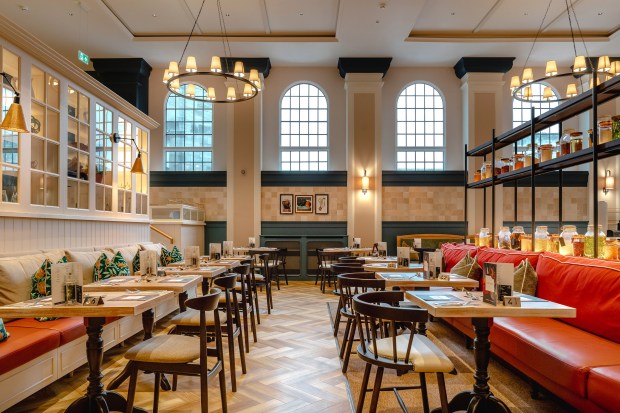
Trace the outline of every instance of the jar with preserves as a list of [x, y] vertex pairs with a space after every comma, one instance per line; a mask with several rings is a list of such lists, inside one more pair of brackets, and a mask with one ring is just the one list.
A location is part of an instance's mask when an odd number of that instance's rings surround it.
[[612, 120], [612, 139], [615, 140], [619, 140], [620, 138], [620, 115], [616, 115], [611, 118]]
[[505, 226], [503, 227], [502, 227], [498, 234], [498, 247], [501, 249], [511, 249], [511, 233], [509, 229], [510, 228]]
[[521, 237], [521, 251], [529, 252], [532, 251], [532, 235], [530, 234], [523, 234]]
[[547, 246], [547, 251], [555, 253], [559, 253], [560, 243], [560, 235], [558, 234], [551, 234], [549, 237], [548, 248]]
[[521, 239], [524, 234], [524, 230], [522, 226], [514, 226], [510, 237], [511, 241], [511, 248], [517, 250], [521, 250]]
[[575, 130], [571, 128], [568, 128], [563, 131], [562, 137], [560, 140], [560, 155], [562, 156], [570, 154], [570, 147], [571, 133], [575, 132]]
[[491, 178], [492, 176], [493, 171], [492, 170], [492, 161], [485, 161], [481, 170], [482, 178], [483, 179]]
[[524, 166], [527, 167], [532, 165], [532, 155], [531, 144], [528, 144], [524, 152]]
[[612, 123], [613, 125], [612, 117], [608, 115], [598, 116], [598, 123], [597, 121], [598, 129], [598, 144], [609, 142], [612, 140]]
[[572, 241], [573, 256], [578, 257], [583, 257], [585, 252], [585, 236], [576, 234], [578, 235], [573, 236]]
[[548, 249], [549, 238], [549, 234], [547, 230], [548, 226], [537, 226], [534, 236], [534, 252], [545, 251]]
[[502, 168], [503, 164], [501, 159], [496, 159], [494, 165], [494, 170], [493, 168], [494, 173], [496, 176], [502, 173]]
[[560, 240], [559, 253], [563, 255], [568, 256], [573, 255], [573, 251], [572, 242], [573, 237], [578, 234], [576, 230], [576, 226], [572, 225], [565, 225], [560, 235]]
[[473, 178], [474, 182], [477, 182], [481, 180], [481, 170], [476, 170]]
[[512, 171], [513, 167], [512, 166], [512, 162], [511, 158], [501, 158], [501, 163], [502, 161], [501, 168], [501, 173], [506, 173]]
[[[585, 244], [584, 255], [587, 257], [594, 257], [594, 244], [595, 240], [594, 225], [588, 225], [586, 234], [585, 235]], [[596, 239], [597, 239], [598, 257], [602, 257], [606, 238], [606, 234], [602, 230], [602, 225], [599, 224]]]
[[554, 151], [554, 158], [558, 158], [560, 155], [560, 141], [556, 141], [553, 151]]
[[479, 235], [479, 246], [482, 247], [490, 247], [491, 245], [491, 236], [489, 228], [481, 228]]
[[571, 134], [571, 138], [570, 145], [571, 153], [583, 150], [582, 132], [574, 132], [572, 133]]
[[540, 162], [543, 162], [551, 160], [552, 158], [553, 145], [549, 144], [541, 144], [539, 148], [539, 156]]
[[617, 260], [618, 258], [618, 245], [615, 240], [607, 240], [604, 247], [603, 254], [603, 258], [607, 260]]
[[524, 154], [522, 153], [518, 153], [513, 155], [513, 170], [517, 170], [523, 168], [524, 166]]

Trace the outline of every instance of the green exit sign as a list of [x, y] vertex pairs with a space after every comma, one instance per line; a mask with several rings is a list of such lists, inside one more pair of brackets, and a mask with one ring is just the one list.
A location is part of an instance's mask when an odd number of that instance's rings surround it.
[[82, 51], [78, 51], [78, 59], [83, 63], [87, 65], [89, 64], [89, 56], [83, 52]]

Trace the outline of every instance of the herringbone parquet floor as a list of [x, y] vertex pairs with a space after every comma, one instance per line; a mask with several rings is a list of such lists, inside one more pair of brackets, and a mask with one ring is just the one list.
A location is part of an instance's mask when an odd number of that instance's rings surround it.
[[[327, 411], [331, 413], [351, 412], [346, 379], [340, 372], [340, 365], [330, 324], [327, 317], [326, 301], [338, 301], [333, 294], [321, 294], [318, 287], [309, 282], [296, 281], [278, 291], [274, 290], [274, 310], [267, 316], [263, 293], [261, 303], [261, 323], [258, 327], [258, 343], [251, 343], [250, 352], [247, 356], [248, 374], [241, 375], [238, 358], [237, 392], [232, 394], [228, 380], [227, 391], [229, 412], [238, 413], [314, 412]], [[62, 412], [75, 399], [85, 393], [87, 369], [84, 365], [76, 371], [73, 377], [66, 377], [45, 388], [7, 411], [11, 413], [24, 412], [42, 412], [51, 413]], [[160, 413], [173, 412], [180, 413], [199, 412], [199, 378], [180, 377], [178, 390], [174, 392], [160, 392]], [[122, 356], [126, 348], [114, 348], [104, 355], [104, 380], [110, 380], [126, 364]], [[139, 378], [135, 405], [150, 410], [152, 406], [153, 376], [142, 374]], [[219, 392], [216, 380], [209, 390], [210, 412], [221, 412]], [[165, 332], [166, 320], [157, 325], [159, 334]], [[128, 383], [126, 381], [117, 391], [126, 395]], [[141, 339], [138, 335], [126, 344], [130, 347]]]

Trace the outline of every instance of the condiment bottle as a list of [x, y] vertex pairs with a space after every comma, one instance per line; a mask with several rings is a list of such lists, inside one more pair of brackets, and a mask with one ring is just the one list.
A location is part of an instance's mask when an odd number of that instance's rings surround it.
[[576, 235], [578, 235], [576, 230], [576, 226], [572, 225], [564, 225], [562, 231], [560, 235], [561, 239], [560, 240], [559, 253], [563, 255], [568, 256], [573, 255], [572, 239]]
[[520, 153], [518, 153], [513, 155], [513, 170], [515, 170], [520, 169], [524, 167], [524, 154]]
[[511, 247], [511, 235], [510, 231], [508, 227], [504, 226], [505, 227], [502, 227], [498, 234], [498, 247], [501, 249], [510, 249]]
[[490, 233], [489, 228], [481, 228], [479, 235], [479, 246], [482, 247], [489, 247], [491, 244], [491, 237]]
[[506, 173], [511, 171], [512, 169], [512, 162], [510, 158], [501, 158], [502, 165], [501, 168], [501, 173]]
[[537, 226], [534, 236], [534, 252], [545, 251], [548, 249], [549, 235], [547, 230], [548, 226]]
[[561, 137], [560, 144], [560, 155], [562, 156], [567, 155], [571, 153], [570, 148], [571, 132], [572, 134], [575, 130], [571, 128], [568, 128], [563, 131], [562, 139]]
[[582, 134], [582, 132], [572, 132], [571, 135], [570, 145], [571, 147], [571, 153], [579, 151], [583, 149]]
[[481, 180], [481, 170], [476, 170], [473, 178], [474, 182], [477, 182]]

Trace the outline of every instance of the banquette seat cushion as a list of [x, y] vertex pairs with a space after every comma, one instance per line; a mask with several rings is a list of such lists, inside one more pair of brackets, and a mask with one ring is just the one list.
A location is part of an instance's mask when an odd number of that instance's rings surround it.
[[539, 257], [542, 252], [530, 252], [492, 248], [481, 248], [476, 256], [479, 264], [481, 267], [486, 262], [511, 263], [513, 264], [515, 268], [525, 259], [527, 258], [532, 266], [532, 267], [536, 268]]
[[588, 381], [588, 398], [594, 403], [608, 411], [616, 411], [620, 405], [620, 366], [609, 366], [607, 367], [597, 367], [590, 370], [590, 375]]
[[0, 375], [10, 371], [48, 352], [56, 349], [60, 344], [60, 332], [50, 329], [37, 329], [25, 327], [19, 327], [13, 326], [13, 323], [8, 323], [7, 327], [11, 335], [9, 339], [1, 343], [0, 348]]
[[470, 257], [475, 257], [479, 250], [479, 248], [473, 245], [466, 244], [450, 243], [445, 243], [440, 247], [443, 253], [443, 257], [445, 266], [445, 271], [449, 271], [460, 261], [464, 258], [469, 251]]
[[81, 317], [68, 317], [66, 318], [61, 318], [49, 321], [41, 322], [31, 318], [18, 319], [10, 323], [11, 331], [12, 333], [14, 327], [18, 327], [38, 329], [42, 328], [58, 332], [60, 335], [60, 346], [87, 334], [84, 324], [84, 319]]

